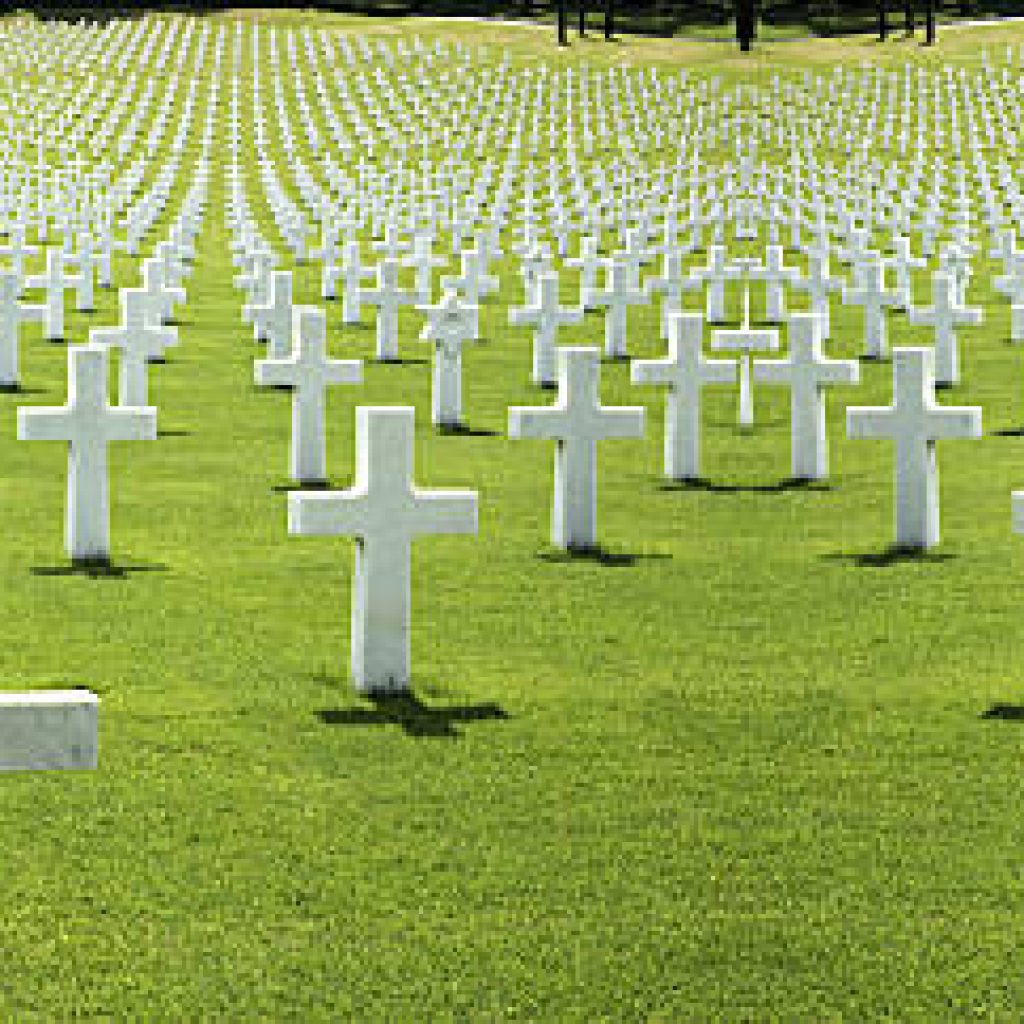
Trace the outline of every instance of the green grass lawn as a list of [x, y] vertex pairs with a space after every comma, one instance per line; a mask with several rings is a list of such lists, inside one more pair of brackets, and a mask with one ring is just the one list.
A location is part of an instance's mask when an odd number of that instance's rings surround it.
[[[15, 441], [16, 406], [65, 401], [66, 353], [28, 326], [21, 354], [28, 395], [0, 395], [0, 558], [4, 688], [87, 686], [102, 696], [99, 771], [8, 775], [2, 779], [5, 867], [0, 1015], [6, 1019], [478, 1021], [1017, 1020], [1024, 1008], [1020, 777], [1024, 747], [1021, 619], [1024, 539], [1010, 533], [1010, 490], [1024, 486], [1024, 438], [996, 434], [1024, 426], [1024, 352], [1009, 345], [1009, 312], [981, 264], [969, 298], [985, 307], [985, 328], [961, 331], [964, 381], [940, 400], [984, 408], [985, 439], [940, 445], [943, 545], [930, 557], [886, 558], [892, 535], [892, 446], [845, 440], [845, 405], [890, 402], [891, 366], [865, 366], [863, 386], [830, 393], [831, 482], [789, 489], [789, 413], [785, 390], [758, 388], [754, 432], [737, 430], [735, 390], [706, 391], [704, 467], [710, 486], [666, 488], [660, 480], [663, 394], [629, 385], [627, 365], [603, 366], [604, 403], [647, 405], [647, 438], [600, 447], [599, 531], [610, 560], [562, 559], [548, 546], [553, 447], [505, 437], [506, 407], [553, 400], [529, 385], [529, 331], [506, 327], [505, 308], [522, 297], [508, 262], [501, 295], [482, 309], [484, 340], [465, 355], [466, 419], [494, 436], [438, 436], [429, 428], [429, 366], [365, 366], [365, 386], [331, 389], [327, 456], [335, 487], [352, 480], [356, 404], [415, 404], [418, 484], [479, 490], [479, 537], [425, 538], [414, 547], [412, 647], [415, 699], [376, 705], [352, 694], [347, 671], [352, 542], [286, 536], [288, 395], [253, 387], [252, 361], [262, 352], [240, 320], [223, 216], [225, 152], [218, 143], [209, 209], [177, 347], [150, 376], [161, 439], [115, 447], [111, 463], [115, 574], [70, 573], [62, 552], [66, 446]], [[682, 63], [737, 79], [749, 66], [731, 51], [630, 40], [607, 49], [593, 40], [563, 56], [532, 30], [337, 20], [343, 29], [463, 38], [530, 59]], [[757, 76], [836, 60], [975, 62], [982, 43], [1024, 42], [1024, 30], [949, 33], [934, 54], [913, 44], [831, 43], [760, 49], [750, 60]], [[328, 306], [332, 355], [369, 358], [373, 350], [372, 311], [361, 329], [340, 329], [340, 302]], [[860, 353], [860, 310], [835, 308], [830, 355]], [[631, 354], [659, 355], [654, 306], [631, 317]], [[71, 341], [116, 318], [116, 291], [92, 318], [68, 313]], [[412, 313], [402, 316], [402, 355], [429, 358]], [[603, 322], [591, 314], [561, 342], [599, 344]], [[894, 318], [891, 343], [926, 343], [930, 334]], [[297, 297], [315, 302], [316, 271], [297, 270]], [[118, 284], [136, 283], [130, 260], [120, 260]]]

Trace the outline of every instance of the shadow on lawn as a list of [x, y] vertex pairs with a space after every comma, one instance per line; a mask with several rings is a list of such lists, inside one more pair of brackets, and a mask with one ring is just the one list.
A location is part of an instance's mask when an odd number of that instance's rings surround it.
[[440, 425], [436, 427], [437, 433], [441, 436], [493, 437], [501, 437], [501, 432], [483, 428], [475, 428], [465, 423], [461, 423], [456, 425]]
[[1009, 721], [1024, 721], [1024, 706], [1012, 704], [996, 703], [979, 716], [983, 719], [995, 719]]
[[928, 563], [940, 563], [954, 559], [956, 555], [946, 552], [935, 552], [913, 547], [908, 547], [894, 544], [878, 552], [856, 553], [835, 552], [819, 556], [825, 560], [845, 562], [859, 567], [870, 568], [883, 568], [909, 562]]
[[295, 482], [287, 484], [281, 484], [273, 485], [271, 490], [276, 493], [289, 493], [295, 491], [323, 491], [331, 489], [331, 483], [327, 480], [322, 481], [309, 481], [301, 483]]
[[631, 567], [644, 560], [655, 560], [672, 559], [672, 554], [662, 552], [642, 553], [620, 552], [611, 551], [599, 545], [553, 550], [545, 550], [537, 553], [537, 557], [545, 562], [558, 563], [590, 562], [607, 567]]
[[713, 493], [782, 493], [792, 491], [826, 492], [833, 489], [833, 485], [824, 482], [799, 478], [787, 478], [767, 484], [732, 484], [715, 482], [706, 478], [688, 478], [670, 481], [662, 480], [658, 485], [659, 490], [667, 492], [692, 491], [703, 491]]
[[122, 579], [136, 573], [168, 571], [168, 567], [161, 564], [118, 564], [106, 559], [84, 559], [57, 566], [33, 566], [30, 573], [37, 576], [51, 577], [70, 576], [85, 576], [91, 579]]
[[369, 726], [394, 724], [400, 726], [407, 735], [418, 737], [458, 738], [461, 734], [453, 727], [459, 723], [508, 719], [508, 714], [498, 705], [493, 703], [453, 706], [427, 706], [414, 693], [374, 696], [367, 698], [373, 706], [323, 710], [317, 713], [321, 721], [329, 725]]

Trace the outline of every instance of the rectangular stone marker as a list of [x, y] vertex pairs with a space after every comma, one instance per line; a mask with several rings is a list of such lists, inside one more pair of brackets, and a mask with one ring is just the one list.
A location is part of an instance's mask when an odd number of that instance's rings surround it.
[[20, 692], [0, 694], [0, 771], [34, 771], [68, 769], [93, 769], [97, 767], [98, 753], [98, 697], [86, 690]]

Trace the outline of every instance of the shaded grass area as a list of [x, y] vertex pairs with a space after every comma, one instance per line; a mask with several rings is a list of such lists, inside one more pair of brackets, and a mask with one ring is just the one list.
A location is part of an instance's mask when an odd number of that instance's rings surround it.
[[[892, 551], [891, 453], [886, 444], [843, 440], [844, 405], [889, 403], [891, 366], [865, 365], [864, 384], [829, 396], [833, 478], [827, 486], [792, 486], [789, 475], [788, 402], [782, 389], [757, 389], [755, 430], [738, 430], [734, 390], [706, 391], [703, 480], [675, 487], [660, 479], [662, 395], [629, 385], [628, 364], [602, 366], [604, 403], [647, 405], [647, 438], [600, 447], [600, 550], [566, 555], [547, 547], [552, 467], [550, 445], [506, 438], [506, 406], [548, 404], [553, 396], [529, 385], [529, 333], [508, 328], [504, 308], [522, 298], [508, 263], [501, 296], [480, 311], [485, 342], [465, 352], [466, 437], [429, 429], [429, 374], [414, 315], [402, 317], [402, 365], [366, 365], [364, 386], [334, 388], [328, 398], [328, 467], [335, 487], [352, 480], [355, 404], [415, 404], [419, 484], [480, 490], [480, 536], [425, 538], [414, 547], [413, 697], [360, 701], [347, 684], [351, 542], [286, 536], [288, 395], [251, 386], [255, 346], [231, 284], [218, 171], [178, 348], [150, 379], [162, 435], [156, 443], [116, 445], [111, 456], [114, 565], [78, 572], [61, 560], [65, 446], [15, 442], [15, 407], [64, 401], [65, 352], [24, 329], [25, 394], [0, 394], [2, 661], [6, 688], [85, 685], [102, 695], [100, 769], [94, 773], [2, 777], [6, 880], [0, 1006], [11, 1019], [606, 1020], [1016, 1018], [1023, 1005], [1019, 798], [1024, 540], [1010, 534], [1009, 490], [1024, 484], [1022, 351], [1007, 344], [1010, 311], [980, 282], [970, 297], [986, 306], [986, 327], [962, 333], [964, 381], [941, 401], [984, 407], [985, 439], [940, 445], [944, 546], [926, 558]], [[341, 329], [338, 304], [327, 304], [332, 356], [369, 358], [373, 331]], [[631, 314], [630, 353], [661, 355], [654, 307]], [[830, 356], [859, 353], [859, 310], [836, 308]], [[506, 41], [520, 61], [548, 54], [523, 33], [486, 26], [466, 38]], [[67, 314], [71, 341], [116, 316], [116, 294], [103, 294], [95, 318]], [[632, 40], [613, 58], [676, 60], [667, 48]], [[559, 340], [600, 345], [602, 321], [592, 315]], [[928, 332], [892, 320], [891, 343], [924, 343]], [[296, 272], [296, 298], [315, 301], [315, 272]], [[824, 59], [820, 49], [787, 51], [794, 65]], [[878, 50], [901, 62], [908, 48]], [[122, 260], [118, 282], [136, 283]]]

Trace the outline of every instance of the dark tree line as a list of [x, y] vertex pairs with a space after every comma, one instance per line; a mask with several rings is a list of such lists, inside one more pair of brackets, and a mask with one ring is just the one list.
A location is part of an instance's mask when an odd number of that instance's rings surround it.
[[[757, 0], [734, 0], [736, 35], [741, 51], [749, 51], [756, 36], [757, 10]], [[569, 45], [569, 0], [557, 0], [557, 32], [560, 45]], [[930, 45], [935, 42], [935, 0], [924, 0], [925, 42]], [[885, 41], [889, 31], [889, 17], [888, 0], [877, 0], [878, 37]], [[615, 29], [615, 0], [604, 0], [604, 34], [606, 39], [612, 39]], [[916, 29], [914, 0], [904, 0], [904, 21], [905, 31], [912, 35]], [[579, 35], [585, 35], [588, 10], [588, 0], [577, 0]]]

